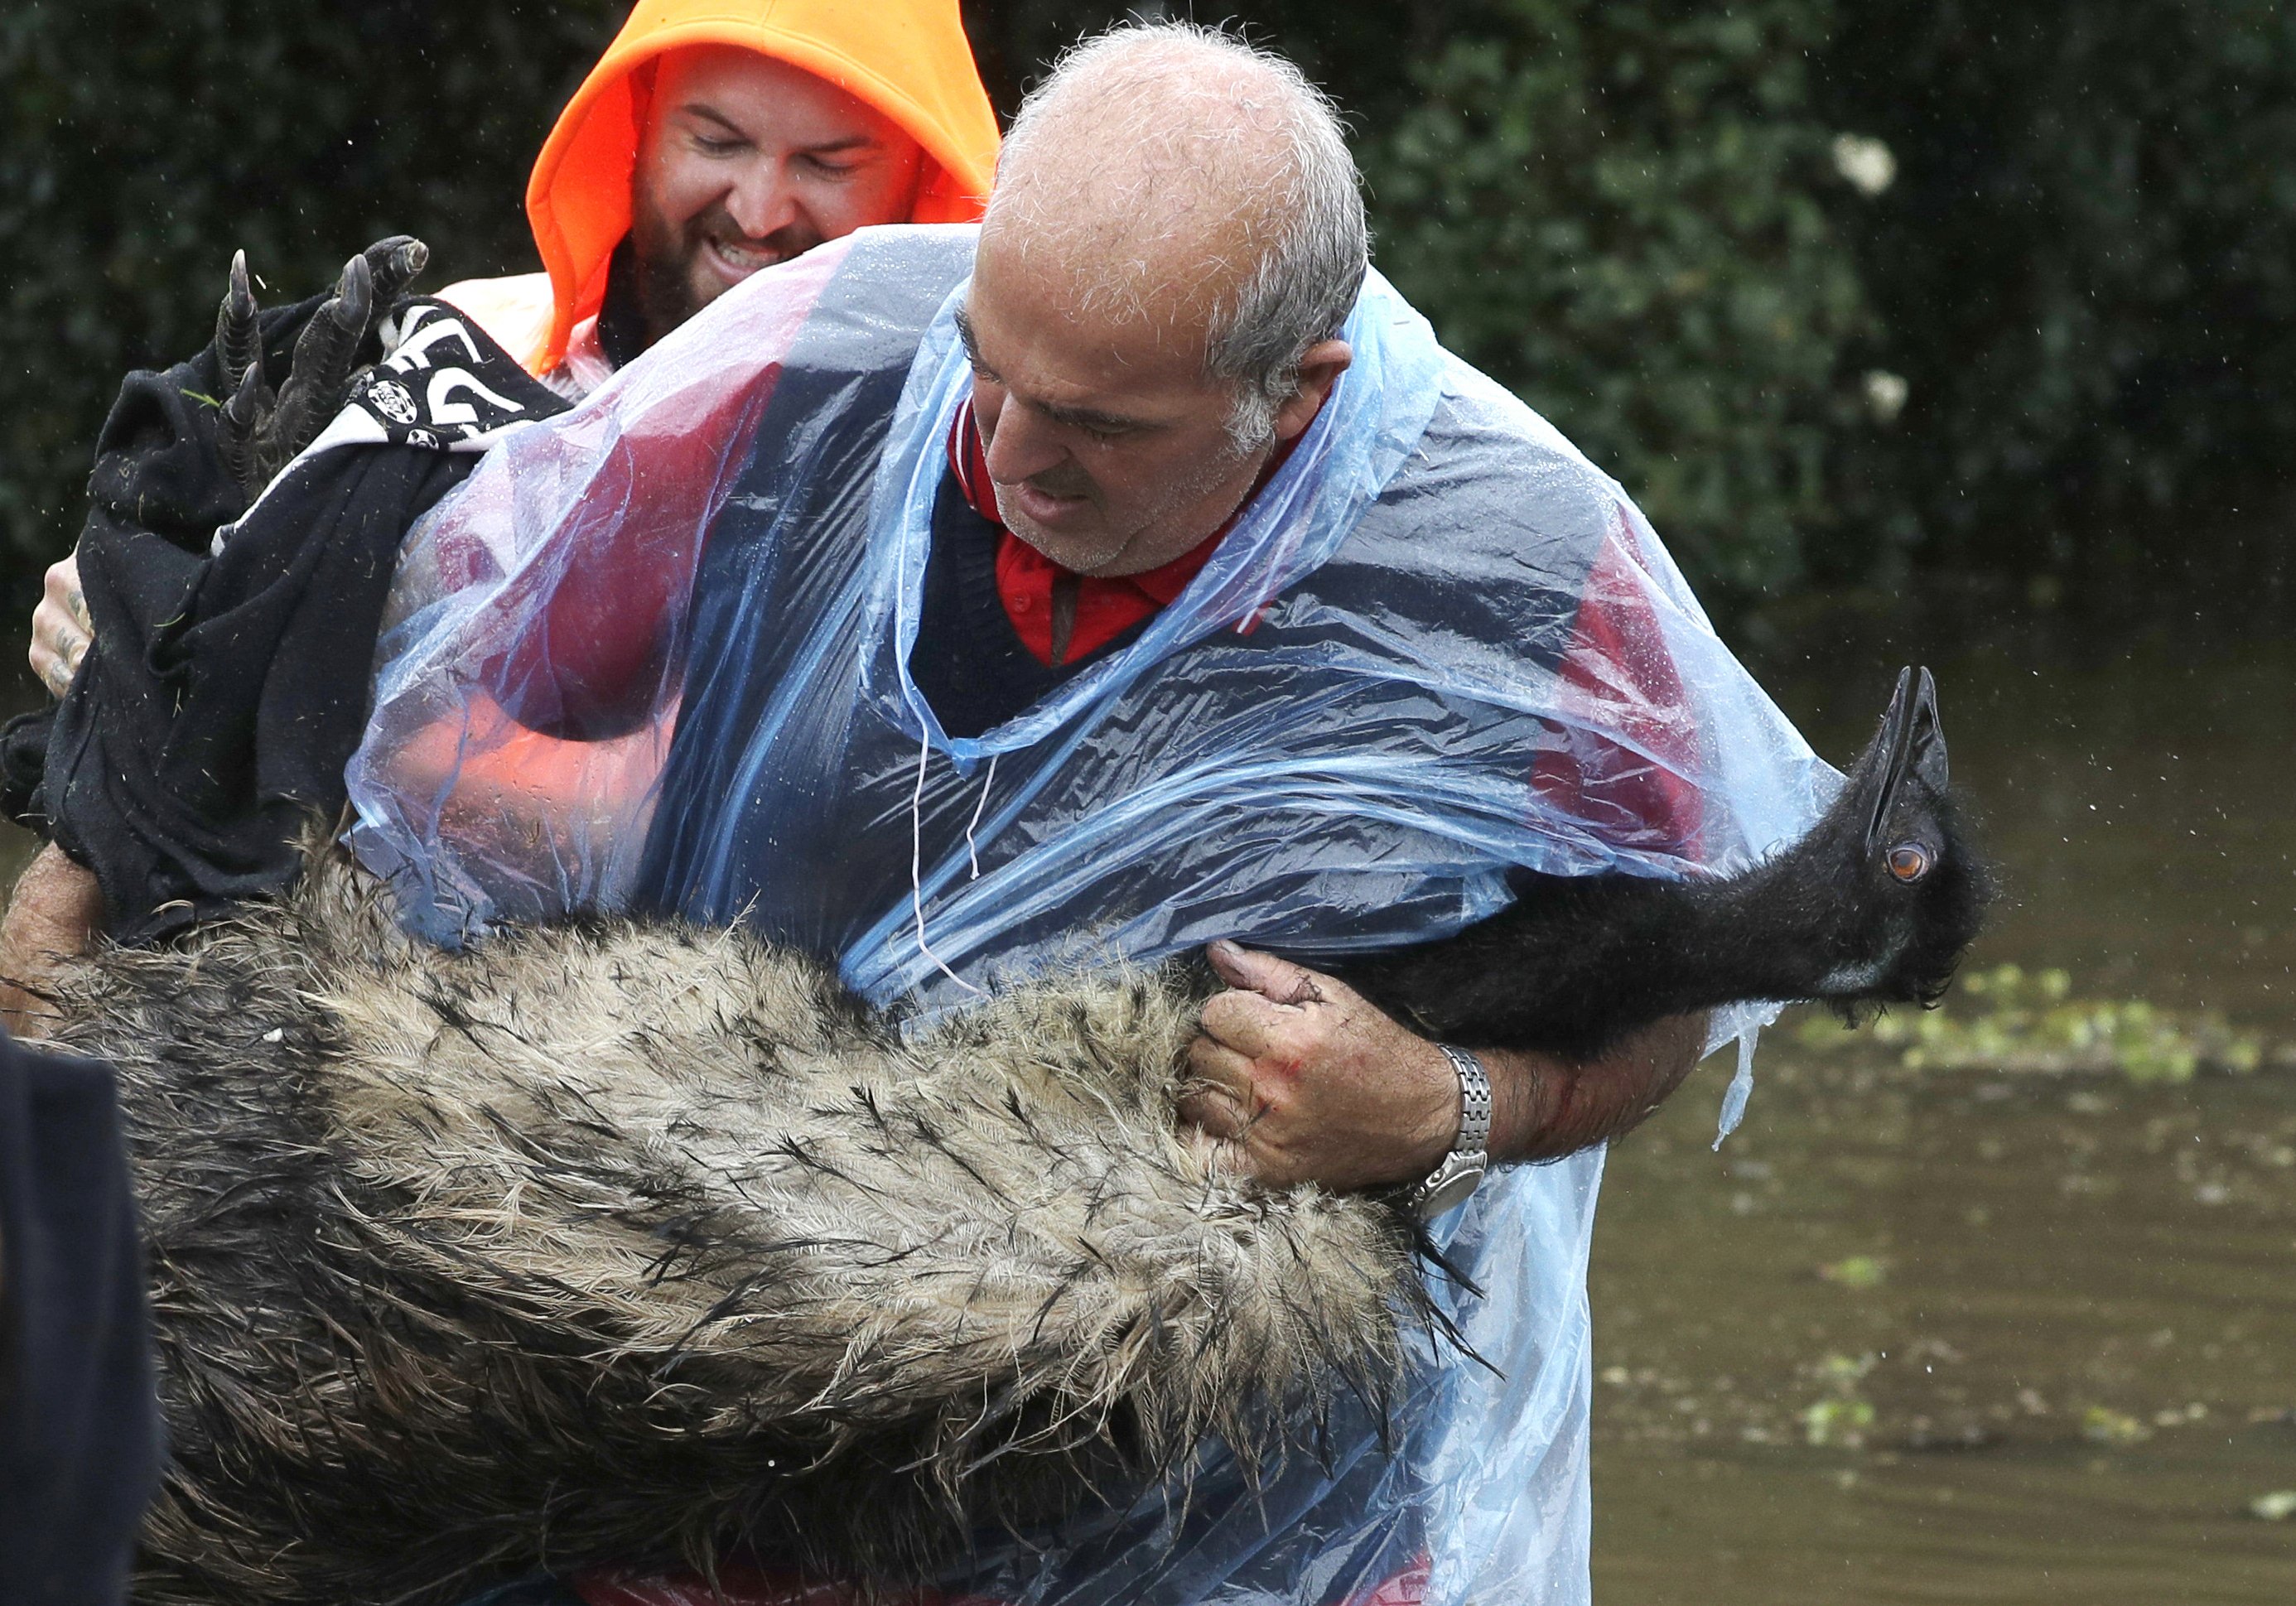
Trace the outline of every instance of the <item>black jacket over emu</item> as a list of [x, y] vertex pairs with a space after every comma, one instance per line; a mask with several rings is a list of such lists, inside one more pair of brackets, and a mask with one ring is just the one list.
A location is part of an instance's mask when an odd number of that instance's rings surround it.
[[[951, 1558], [982, 1525], [1041, 1522], [1172, 1471], [1207, 1432], [1257, 1455], [1295, 1451], [1337, 1398], [1380, 1404], [1401, 1362], [1403, 1325], [1429, 1319], [1406, 1225], [1376, 1200], [1243, 1186], [1176, 1132], [1171, 1106], [1195, 999], [1179, 971], [1045, 980], [914, 1038], [869, 1015], [818, 965], [735, 933], [603, 920], [510, 933], [457, 955], [405, 939], [364, 876], [324, 855], [293, 892], [152, 949], [110, 949], [64, 979], [65, 1044], [118, 1063], [146, 1219], [172, 1470], [149, 1526], [142, 1598], [155, 1602], [447, 1603], [528, 1569], [604, 1561], [702, 1564], [739, 1545], [844, 1576], [898, 1579]], [[1524, 905], [1455, 939], [1357, 970], [1374, 996], [1456, 1039], [1591, 1050], [1656, 1014], [1741, 998], [1933, 999], [1979, 919], [1987, 884], [1956, 824], [1929, 683], [1910, 674], [1840, 800], [1802, 843], [1734, 879], [1677, 887], [1608, 877], [1532, 890]]]

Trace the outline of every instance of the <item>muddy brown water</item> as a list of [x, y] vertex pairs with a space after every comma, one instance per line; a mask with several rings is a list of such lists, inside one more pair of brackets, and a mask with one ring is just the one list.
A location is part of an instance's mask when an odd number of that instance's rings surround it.
[[[1868, 1606], [1882, 1602], [2066, 1602], [2090, 1606], [2296, 1602], [2296, 1512], [2275, 1522], [2252, 1509], [2296, 1487], [2296, 1075], [2284, 1070], [2143, 1086], [2119, 1077], [1908, 1072], [1882, 1059], [1808, 1055], [1773, 1033], [1746, 1124], [1718, 1156], [1709, 1148], [1723, 1067], [1710, 1067], [1611, 1159], [1591, 1273], [1595, 1328], [1595, 1586], [1601, 1606]], [[2062, 966], [2081, 992], [2219, 1011], [2272, 1038], [2296, 1042], [2296, 649], [2192, 658], [2158, 652], [2084, 671], [1997, 651], [1937, 666], [1955, 768], [1980, 800], [2013, 894], [1973, 963]], [[1895, 662], [1879, 657], [1767, 677], [1824, 753], [1843, 762], [1870, 733]], [[0, 861], [20, 858], [29, 839], [7, 832]]]
[[[2296, 1516], [2265, 1518], [2296, 1485], [2296, 1077], [2284, 1070], [2143, 1086], [2120, 1077], [1919, 1072], [1799, 1053], [1773, 1033], [1745, 1126], [1717, 1155], [1709, 1150], [1723, 1068], [1713, 1065], [1611, 1159], [1590, 1276], [1595, 1326], [1595, 1582], [1601, 1606], [1867, 1606], [1878, 1602], [2296, 1602]], [[2220, 1011], [2272, 1038], [2296, 1038], [2296, 651], [2254, 651], [2194, 661], [2161, 652], [2081, 672], [1995, 652], [1939, 667], [1955, 773], [1979, 796], [2013, 896], [1972, 961], [2063, 966], [2080, 992]], [[1819, 749], [1841, 762], [1873, 728], [1887, 663], [1773, 682]]]

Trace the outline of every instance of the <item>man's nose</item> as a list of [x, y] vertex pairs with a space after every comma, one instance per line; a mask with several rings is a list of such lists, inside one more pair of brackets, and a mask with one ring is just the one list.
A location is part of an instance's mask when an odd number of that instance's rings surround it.
[[1061, 465], [1069, 455], [1047, 423], [1006, 397], [992, 414], [982, 419], [986, 438], [986, 459], [992, 480], [1008, 485], [1036, 477]]
[[762, 159], [747, 165], [725, 201], [728, 215], [749, 239], [762, 239], [796, 220], [799, 204], [786, 162]]

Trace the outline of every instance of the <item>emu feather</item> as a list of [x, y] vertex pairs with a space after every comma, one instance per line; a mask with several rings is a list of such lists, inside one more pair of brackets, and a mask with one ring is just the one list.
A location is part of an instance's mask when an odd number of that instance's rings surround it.
[[528, 1569], [610, 1559], [704, 1564], [737, 1541], [848, 1576], [900, 1577], [950, 1555], [976, 1524], [1041, 1520], [1174, 1467], [1210, 1432], [1251, 1451], [1351, 1389], [1375, 1401], [1400, 1364], [1400, 1327], [1422, 1300], [1406, 1232], [1386, 1208], [1307, 1188], [1266, 1194], [1224, 1179], [1175, 1135], [1169, 1101], [1193, 1003], [1168, 975], [1035, 985], [906, 1044], [811, 964], [736, 934], [606, 922], [508, 934], [468, 955], [440, 955], [398, 935], [362, 874], [324, 858], [294, 895], [156, 951], [111, 950], [66, 979], [64, 1044], [119, 1065], [147, 1225], [174, 1469], [149, 1528], [140, 1599], [159, 1602], [449, 1602]]

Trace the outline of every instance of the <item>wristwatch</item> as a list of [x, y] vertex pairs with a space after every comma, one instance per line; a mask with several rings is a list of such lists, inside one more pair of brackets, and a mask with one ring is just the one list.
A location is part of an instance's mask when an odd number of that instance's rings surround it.
[[1482, 1065], [1471, 1052], [1450, 1045], [1437, 1044], [1457, 1074], [1460, 1088], [1461, 1120], [1452, 1149], [1434, 1171], [1403, 1195], [1402, 1206], [1421, 1222], [1431, 1221], [1464, 1202], [1472, 1194], [1488, 1168], [1488, 1147], [1493, 1105], [1491, 1085]]

